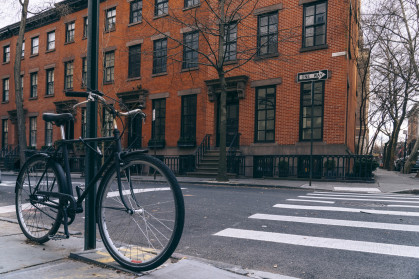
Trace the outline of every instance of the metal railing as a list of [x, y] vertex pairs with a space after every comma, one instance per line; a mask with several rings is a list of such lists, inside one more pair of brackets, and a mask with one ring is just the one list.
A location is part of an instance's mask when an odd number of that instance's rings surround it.
[[[373, 181], [373, 171], [378, 167], [378, 163], [374, 160], [373, 156], [367, 155], [313, 155], [313, 179], [348, 180], [352, 180]], [[253, 177], [258, 178], [266, 177], [291, 178], [300, 178], [304, 179], [309, 177], [310, 169], [310, 155], [268, 155], [266, 156], [254, 156], [253, 161]]]
[[206, 134], [201, 143], [198, 147], [194, 154], [195, 158], [195, 167], [198, 167], [201, 161], [204, 156], [205, 152], [210, 149], [211, 144], [210, 139], [211, 135], [210, 134]]

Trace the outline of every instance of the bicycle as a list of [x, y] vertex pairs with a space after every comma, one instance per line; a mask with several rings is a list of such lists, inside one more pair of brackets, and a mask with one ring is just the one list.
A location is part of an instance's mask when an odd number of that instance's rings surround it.
[[[82, 104], [97, 100], [113, 115], [113, 136], [107, 137], [65, 139], [64, 124], [74, 118], [71, 113], [56, 114], [44, 113], [42, 119], [60, 127], [62, 138], [52, 152], [41, 152], [33, 155], [25, 163], [19, 173], [16, 184], [16, 210], [18, 222], [25, 236], [32, 241], [43, 243], [51, 239], [70, 238], [68, 226], [72, 224], [76, 215], [83, 212], [82, 203], [88, 194], [100, 180], [96, 198], [96, 220], [102, 240], [108, 252], [120, 265], [136, 272], [154, 269], [166, 261], [176, 249], [182, 235], [185, 211], [182, 193], [174, 174], [163, 162], [154, 157], [147, 155], [145, 151], [122, 151], [121, 142], [121, 134], [117, 126], [117, 117], [138, 115], [146, 117], [140, 108], [122, 113], [106, 103], [103, 93], [96, 91], [81, 92], [67, 91], [66, 97], [87, 97], [87, 100], [76, 104], [74, 108]], [[79, 142], [99, 155], [102, 155], [99, 149], [95, 149], [88, 144], [92, 142], [113, 142], [112, 151], [93, 179], [84, 189], [80, 186], [74, 187], [78, 196], [74, 197], [69, 164], [68, 145]], [[64, 234], [56, 234], [62, 223], [64, 228]]]

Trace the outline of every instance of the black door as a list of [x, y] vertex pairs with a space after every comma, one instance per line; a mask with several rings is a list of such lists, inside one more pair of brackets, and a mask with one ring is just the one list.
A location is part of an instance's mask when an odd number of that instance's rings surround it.
[[137, 115], [129, 118], [128, 137], [128, 148], [133, 149], [140, 149], [142, 146], [142, 120], [141, 116]]
[[[235, 136], [238, 132], [239, 120], [239, 101], [238, 97], [237, 92], [227, 92], [226, 105], [226, 146], [229, 147]], [[219, 146], [219, 142], [220, 112], [220, 98], [217, 98], [217, 134], [216, 145]], [[238, 144], [238, 140], [234, 143]]]

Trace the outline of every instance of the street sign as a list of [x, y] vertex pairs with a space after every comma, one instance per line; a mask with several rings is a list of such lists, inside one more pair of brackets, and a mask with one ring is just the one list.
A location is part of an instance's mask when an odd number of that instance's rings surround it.
[[327, 70], [318, 70], [320, 71], [315, 71], [302, 73], [298, 73], [297, 76], [297, 82], [306, 82], [322, 80], [327, 80], [329, 76], [329, 71]]

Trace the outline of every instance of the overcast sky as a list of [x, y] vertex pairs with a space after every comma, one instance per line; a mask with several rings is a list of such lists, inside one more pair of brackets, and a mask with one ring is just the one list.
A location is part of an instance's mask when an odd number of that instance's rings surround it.
[[[18, 22], [20, 19], [20, 5], [18, 0], [0, 0], [2, 6], [0, 9], [0, 29], [8, 25]], [[40, 10], [44, 8], [51, 7], [54, 3], [63, 1], [61, 0], [29, 0], [29, 11], [35, 12]], [[33, 16], [30, 14], [28, 14], [28, 17]]]

